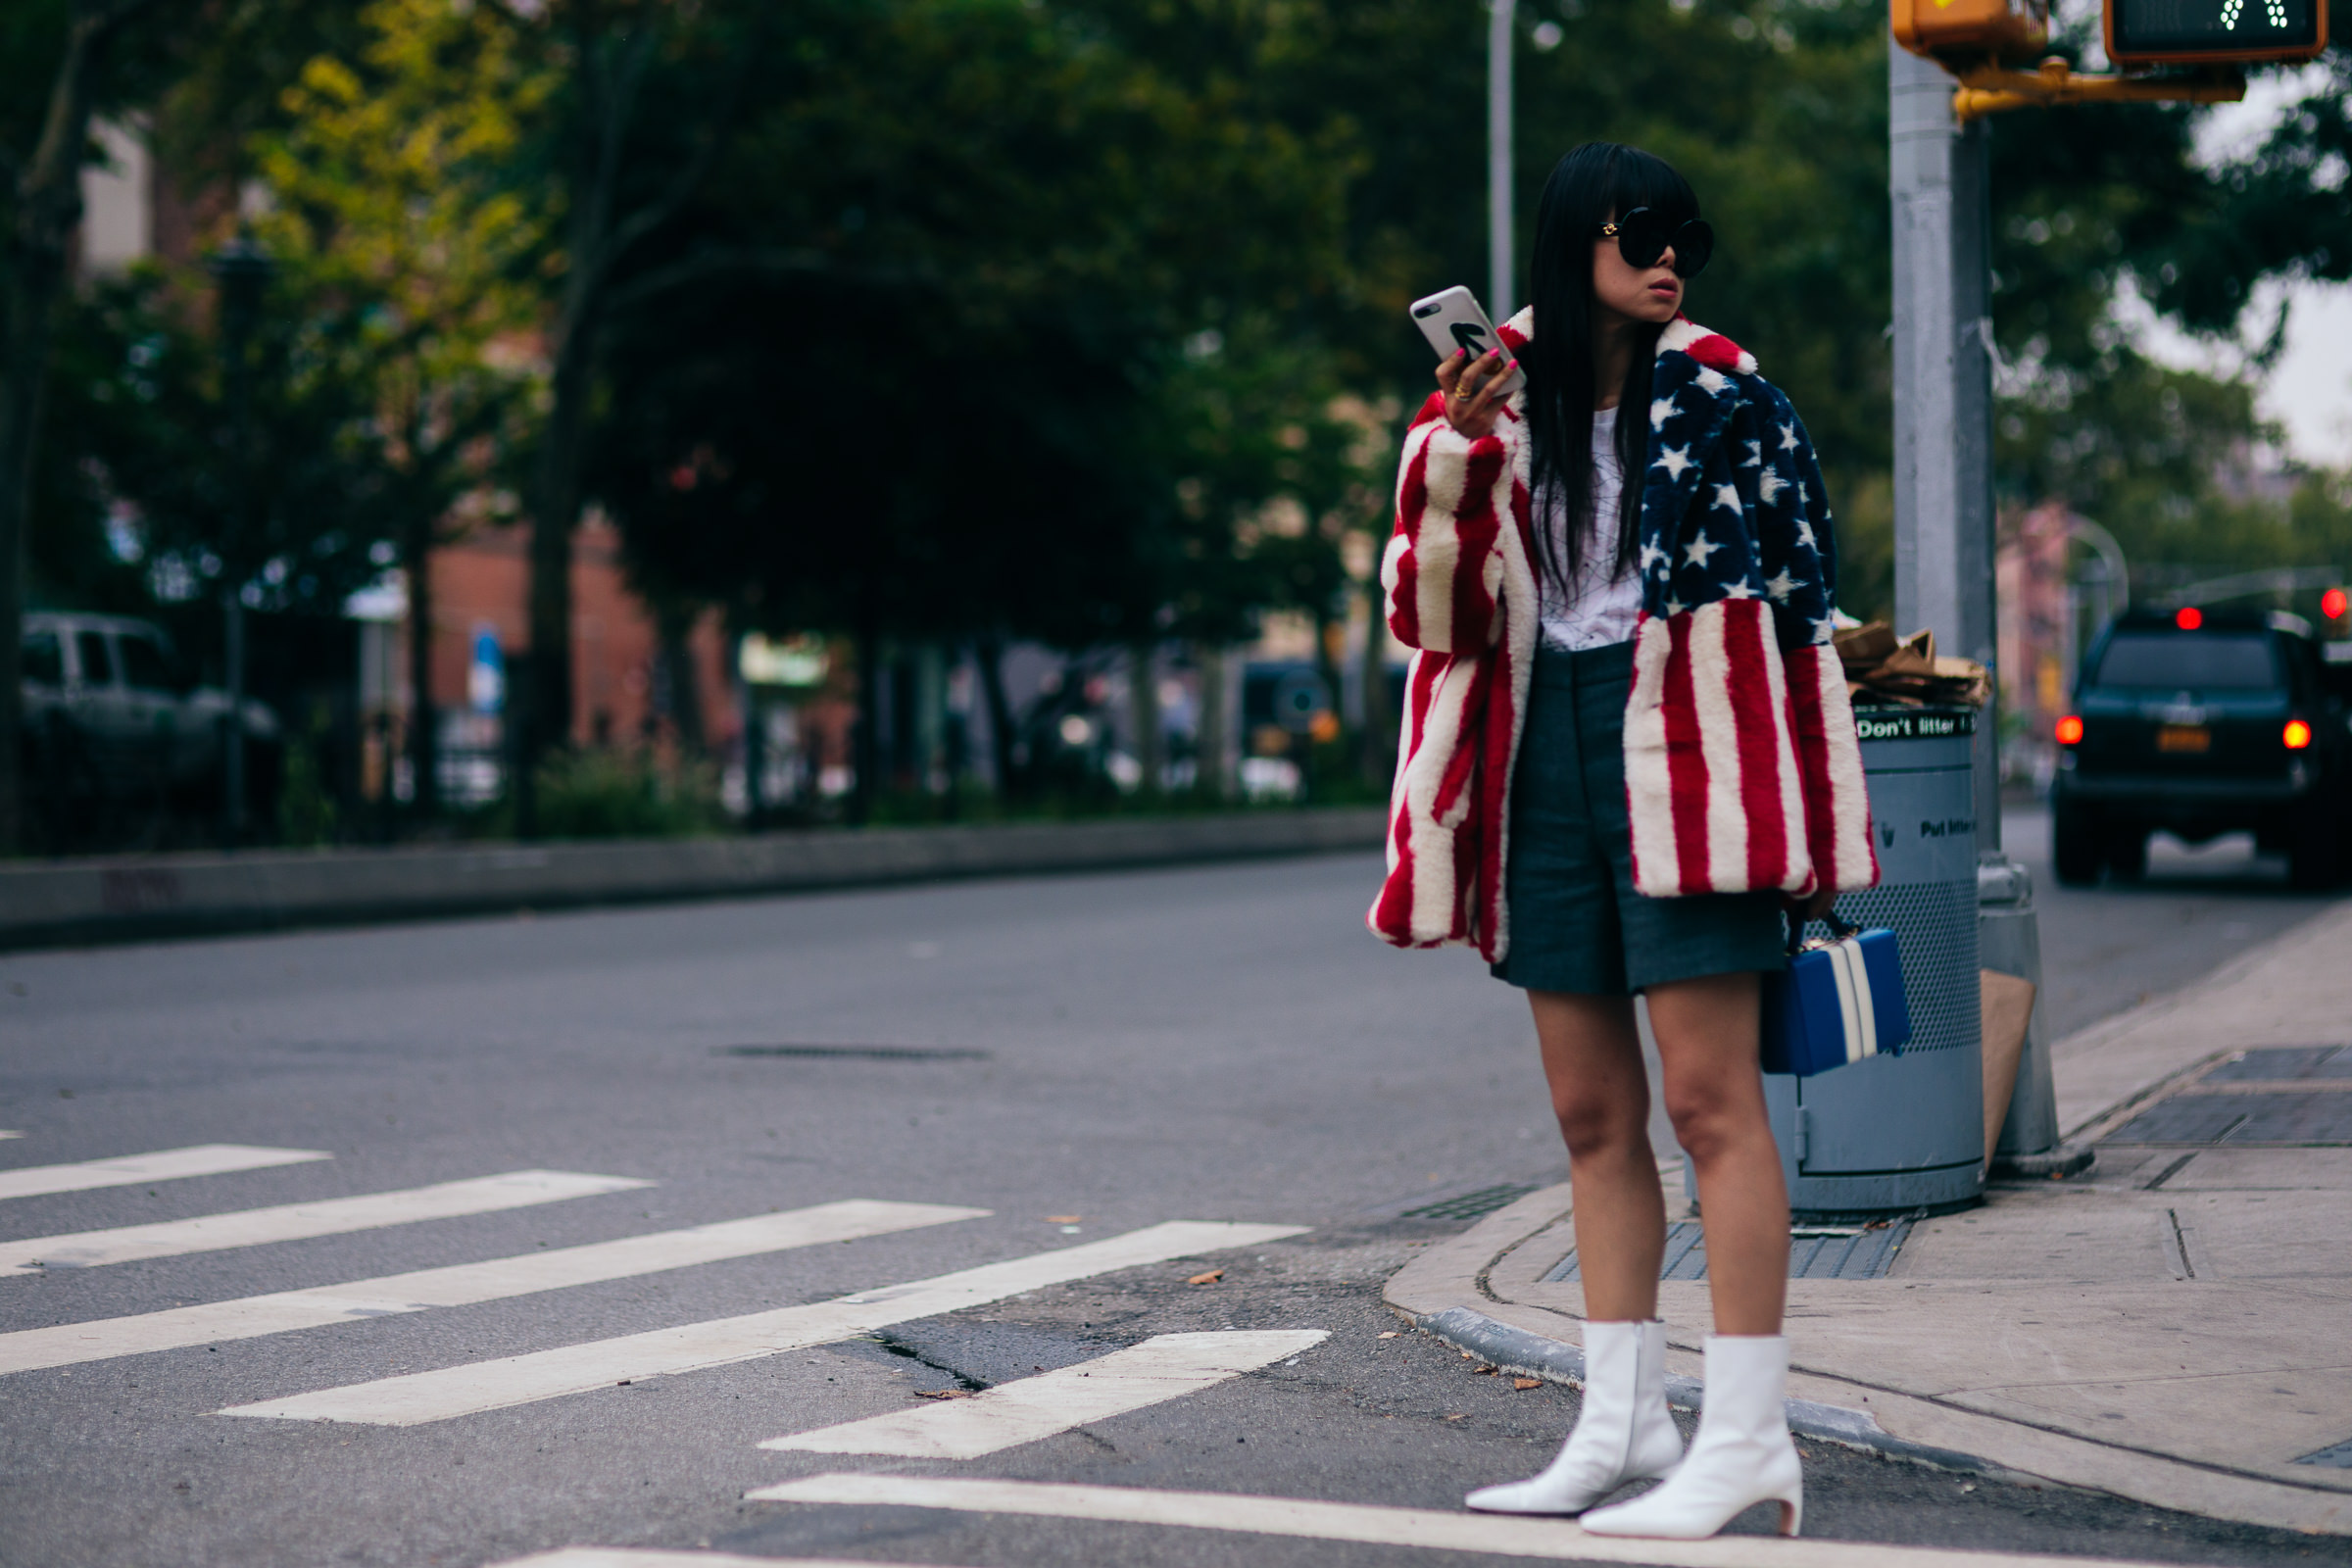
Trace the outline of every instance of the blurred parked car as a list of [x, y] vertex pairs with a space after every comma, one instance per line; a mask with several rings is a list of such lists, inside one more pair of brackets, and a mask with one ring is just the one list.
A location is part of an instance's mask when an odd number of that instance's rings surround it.
[[[28, 780], [53, 825], [66, 839], [85, 839], [97, 824], [146, 815], [157, 821], [172, 808], [218, 808], [222, 778], [222, 746], [229, 704], [225, 691], [196, 682], [159, 626], [126, 616], [36, 612], [24, 617], [22, 636], [24, 756]], [[267, 823], [273, 815], [283, 758], [280, 725], [267, 705], [248, 699], [242, 706], [248, 820]]]
[[2352, 735], [2345, 698], [2352, 667], [2328, 661], [2301, 617], [2278, 613], [2183, 610], [2130, 612], [2100, 638], [2083, 663], [2072, 710], [2056, 727], [2061, 749], [2052, 799], [2055, 870], [2061, 883], [2095, 882], [2102, 868], [2125, 881], [2143, 874], [2149, 834], [2160, 828], [2195, 844], [2230, 831], [2252, 831], [2261, 849], [2285, 852], [2295, 886], [2320, 889], [2340, 879], [2348, 843], [2344, 813], [2352, 804]]

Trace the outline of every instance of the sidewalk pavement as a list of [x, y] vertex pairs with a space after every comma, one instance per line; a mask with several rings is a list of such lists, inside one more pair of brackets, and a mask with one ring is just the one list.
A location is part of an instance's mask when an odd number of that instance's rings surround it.
[[[2076, 1034], [2050, 1049], [2067, 1140], [2096, 1143], [2098, 1162], [2081, 1178], [1994, 1184], [1983, 1207], [1916, 1222], [1882, 1278], [1790, 1280], [1791, 1422], [1803, 1435], [1954, 1467], [2016, 1473], [2245, 1523], [2352, 1537], [2352, 905], [2339, 905], [2191, 986]], [[1573, 1249], [1568, 1185], [1531, 1195], [1423, 1254], [1389, 1282], [1389, 1304], [1482, 1358], [1560, 1382], [1580, 1379], [1581, 1288], [1550, 1279]], [[1694, 1404], [1709, 1312], [1705, 1282], [1667, 1280], [1660, 1285], [1677, 1403]], [[1670, 1213], [1686, 1215], [1679, 1164], [1667, 1176]]]

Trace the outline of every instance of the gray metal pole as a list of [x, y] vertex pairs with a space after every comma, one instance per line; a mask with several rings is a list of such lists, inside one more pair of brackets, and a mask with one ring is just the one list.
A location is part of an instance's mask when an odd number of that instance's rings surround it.
[[1487, 307], [1496, 324], [1512, 316], [1515, 270], [1513, 228], [1513, 113], [1512, 69], [1515, 34], [1515, 0], [1490, 0], [1489, 74], [1490, 284]]
[[222, 835], [225, 849], [239, 849], [247, 829], [244, 711], [246, 684], [245, 617], [241, 583], [232, 584], [224, 598], [224, 679], [227, 708], [222, 735]]
[[[1960, 126], [1952, 110], [1953, 78], [1936, 64], [1889, 47], [1890, 186], [1893, 222], [1895, 595], [1898, 629], [1933, 628], [1939, 652], [1974, 659], [1993, 673], [1993, 693], [1978, 726], [1973, 755], [1979, 870], [1979, 962], [2041, 985], [2037, 925], [2028, 870], [2002, 853], [1998, 757], [1998, 690], [1991, 446], [1990, 215], [1986, 126]], [[2036, 1007], [1996, 1152], [1996, 1165], [2008, 1173], [2067, 1173], [2088, 1165], [2088, 1151], [2060, 1150], [2050, 1064]]]
[[[1890, 193], [1892, 197], [1895, 446], [1895, 604], [1899, 631], [1932, 627], [1940, 653], [1995, 663], [1990, 447], [1989, 282], [1984, 127], [1957, 125], [1951, 107], [1954, 80], [1939, 66], [1890, 46]], [[1987, 712], [1976, 738], [1980, 851], [1999, 849], [1994, 714]]]

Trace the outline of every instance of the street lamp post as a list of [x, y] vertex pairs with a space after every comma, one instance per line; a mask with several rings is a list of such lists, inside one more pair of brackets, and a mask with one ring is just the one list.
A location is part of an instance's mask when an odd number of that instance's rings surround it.
[[245, 228], [235, 238], [209, 258], [208, 269], [218, 282], [230, 432], [230, 523], [224, 556], [223, 624], [226, 706], [221, 750], [223, 803], [221, 830], [224, 847], [233, 850], [242, 842], [246, 827], [244, 719], [246, 666], [242, 558], [252, 534], [251, 374], [249, 348], [259, 318], [264, 293], [276, 266]]
[[1513, 314], [1514, 248], [1513, 233], [1513, 110], [1512, 74], [1515, 31], [1515, 0], [1490, 0], [1488, 125], [1490, 196], [1490, 288], [1487, 303], [1496, 325]]

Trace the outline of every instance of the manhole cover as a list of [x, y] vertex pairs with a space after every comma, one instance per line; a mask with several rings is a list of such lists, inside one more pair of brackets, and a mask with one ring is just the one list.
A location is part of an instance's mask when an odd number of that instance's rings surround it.
[[1474, 1220], [1501, 1209], [1538, 1189], [1534, 1184], [1499, 1184], [1403, 1211], [1401, 1217], [1447, 1220]]
[[[1801, 1227], [1791, 1232], [1788, 1278], [1871, 1279], [1884, 1277], [1914, 1222], [1907, 1218], [1869, 1227]], [[1659, 1279], [1695, 1282], [1707, 1278], [1702, 1225], [1694, 1220], [1670, 1225]], [[1547, 1284], [1581, 1279], [1577, 1252], [1572, 1251], [1542, 1278]]]

